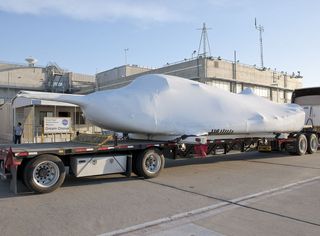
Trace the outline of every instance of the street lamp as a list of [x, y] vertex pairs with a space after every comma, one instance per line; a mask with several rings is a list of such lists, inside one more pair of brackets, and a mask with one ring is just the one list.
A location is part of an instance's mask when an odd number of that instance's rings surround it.
[[7, 100], [9, 100], [10, 96], [10, 90], [9, 92], [10, 88], [9, 89], [10, 85], [10, 71], [8, 71], [7, 80]]
[[125, 65], [127, 65], [127, 53], [129, 49], [130, 48], [126, 48], [124, 49], [125, 57]]
[[192, 52], [191, 58], [192, 60], [197, 51], [195, 50]]

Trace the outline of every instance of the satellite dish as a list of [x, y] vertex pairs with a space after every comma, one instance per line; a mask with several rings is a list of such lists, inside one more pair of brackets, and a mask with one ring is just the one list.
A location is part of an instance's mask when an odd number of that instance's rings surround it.
[[34, 67], [35, 63], [39, 62], [38, 61], [38, 60], [30, 56], [31, 57], [28, 57], [25, 59], [28, 63], [29, 67]]

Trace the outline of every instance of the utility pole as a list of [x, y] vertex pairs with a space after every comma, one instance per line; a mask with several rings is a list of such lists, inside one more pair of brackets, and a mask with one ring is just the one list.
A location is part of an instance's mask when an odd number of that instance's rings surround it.
[[257, 22], [255, 17], [255, 27], [257, 31], [258, 29], [259, 33], [260, 49], [260, 53], [261, 65], [261, 69], [264, 69], [263, 54], [263, 45], [262, 34], [264, 31], [264, 27], [261, 25], [257, 25]]
[[236, 83], [237, 77], [237, 54], [235, 49], [234, 51], [234, 61], [232, 67], [233, 65], [233, 80], [235, 81], [230, 82], [231, 88], [231, 92], [236, 93], [237, 93], [237, 81]]
[[8, 70], [7, 81], [8, 86], [7, 89], [7, 100], [9, 100], [10, 96], [9, 90], [10, 84], [10, 73]]
[[236, 69], [237, 61], [237, 53], [235, 49], [234, 52], [234, 80], [238, 79], [237, 78], [236, 73], [236, 71], [237, 67]]
[[208, 45], [209, 52], [209, 56], [211, 56], [211, 52], [210, 45], [208, 37], [207, 30], [209, 30], [212, 28], [207, 28], [205, 23], [203, 23], [203, 27], [200, 29], [196, 29], [198, 30], [202, 30], [200, 41], [198, 52], [198, 56], [202, 55], [200, 54], [201, 50], [201, 45], [203, 48], [203, 52], [202, 54], [204, 58], [206, 57], [207, 53], [207, 47]]
[[127, 53], [129, 49], [130, 48], [126, 48], [124, 49], [125, 57], [125, 65], [127, 65]]

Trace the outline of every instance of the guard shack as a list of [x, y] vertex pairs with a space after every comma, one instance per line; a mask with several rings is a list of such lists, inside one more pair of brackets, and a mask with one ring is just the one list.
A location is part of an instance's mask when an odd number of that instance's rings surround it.
[[[62, 142], [65, 141], [69, 141], [75, 136], [77, 132], [84, 133], [101, 133], [101, 129], [87, 122], [81, 110], [81, 108], [74, 104], [35, 99], [21, 98], [16, 98], [10, 103], [3, 105], [0, 116], [6, 119], [6, 123], [0, 123], [0, 127], [4, 128], [0, 130], [5, 130], [2, 139], [12, 140], [14, 127], [19, 122], [21, 122], [24, 130], [22, 141], [24, 143]], [[67, 125], [68, 129], [58, 131], [56, 130], [61, 128], [56, 126], [57, 129], [50, 132], [50, 127], [48, 130], [48, 125], [57, 125], [58, 120]]]

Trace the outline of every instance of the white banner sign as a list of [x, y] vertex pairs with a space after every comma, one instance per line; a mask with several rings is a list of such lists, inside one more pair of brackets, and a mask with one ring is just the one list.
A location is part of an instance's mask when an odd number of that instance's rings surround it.
[[44, 117], [44, 132], [45, 134], [54, 133], [71, 133], [71, 118], [63, 117]]

